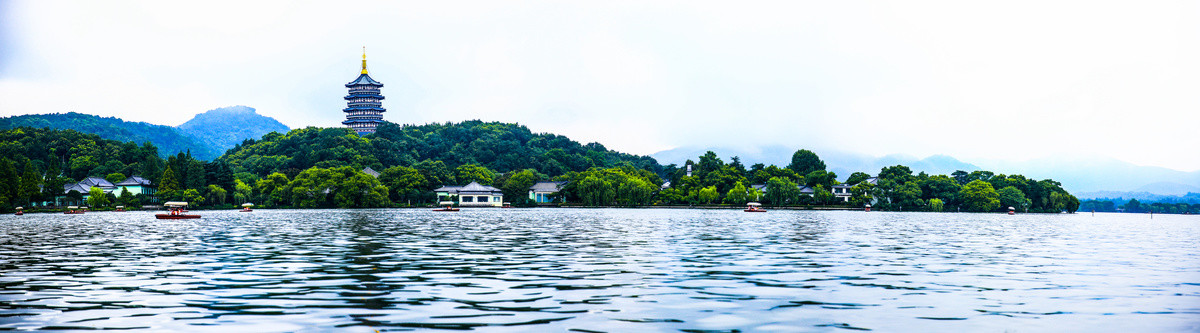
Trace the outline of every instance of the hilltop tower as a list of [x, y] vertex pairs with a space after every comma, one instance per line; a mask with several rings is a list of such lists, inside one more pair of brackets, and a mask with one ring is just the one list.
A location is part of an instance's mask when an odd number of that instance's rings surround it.
[[346, 114], [346, 120], [341, 122], [361, 135], [374, 133], [378, 124], [384, 122], [382, 113], [386, 111], [382, 106], [381, 101], [385, 98], [379, 93], [384, 84], [372, 79], [368, 74], [365, 51], [364, 46], [361, 73], [355, 80], [344, 85], [349, 89], [349, 95], [343, 98], [347, 100], [348, 106], [343, 110]]

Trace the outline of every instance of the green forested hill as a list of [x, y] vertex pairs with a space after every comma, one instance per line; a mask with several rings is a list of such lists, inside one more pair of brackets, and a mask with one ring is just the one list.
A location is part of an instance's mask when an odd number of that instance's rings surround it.
[[636, 168], [659, 173], [663, 168], [651, 157], [626, 154], [612, 151], [597, 143], [581, 144], [559, 135], [532, 132], [522, 125], [494, 122], [467, 121], [459, 123], [438, 123], [422, 125], [401, 125], [386, 123], [380, 126], [375, 134], [362, 137], [345, 128], [307, 128], [294, 130], [285, 135], [271, 133], [258, 140], [247, 140], [219, 158], [233, 166], [235, 171], [264, 175], [276, 172], [291, 174], [314, 166], [324, 168], [348, 165], [374, 168], [378, 170], [396, 165], [409, 166], [425, 160], [440, 161], [452, 168], [458, 165], [471, 164], [484, 166], [492, 170], [502, 172], [531, 169], [550, 176], [561, 175], [571, 171], [583, 171], [593, 167], [610, 167], [627, 163]]
[[69, 129], [84, 133], [96, 134], [101, 138], [123, 142], [133, 142], [138, 144], [149, 142], [158, 147], [160, 153], [164, 156], [191, 150], [192, 154], [203, 159], [210, 159], [221, 154], [215, 149], [201, 144], [173, 127], [139, 122], [129, 122], [113, 117], [106, 117], [71, 112], [65, 113], [26, 115], [0, 118], [0, 129], [11, 129], [21, 127], [60, 129]]
[[25, 115], [0, 118], [0, 129], [9, 129], [21, 127], [60, 129], [69, 129], [84, 133], [96, 134], [103, 138], [117, 141], [141, 143], [149, 142], [160, 148], [159, 153], [164, 157], [190, 151], [191, 155], [202, 160], [214, 160], [228, 149], [249, 138], [259, 138], [264, 134], [272, 132], [288, 132], [288, 127], [271, 118], [257, 114], [253, 108], [241, 106], [214, 109], [197, 115], [192, 119], [178, 127], [126, 121], [113, 117], [103, 117], [72, 112], [66, 113]]

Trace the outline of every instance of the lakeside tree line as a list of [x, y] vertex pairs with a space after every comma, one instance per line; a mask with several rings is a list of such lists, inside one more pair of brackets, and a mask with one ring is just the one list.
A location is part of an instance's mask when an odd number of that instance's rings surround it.
[[[711, 151], [681, 165], [659, 165], [653, 158], [613, 152], [598, 144], [581, 144], [558, 135], [533, 133], [521, 125], [477, 121], [402, 126], [391, 123], [382, 124], [374, 135], [360, 136], [345, 128], [303, 128], [285, 134], [271, 133], [258, 140], [246, 140], [214, 161], [202, 161], [185, 152], [162, 159], [153, 145], [119, 142], [73, 131], [25, 128], [4, 131], [0, 145], [0, 176], [22, 185], [0, 194], [4, 208], [37, 200], [50, 201], [64, 185], [94, 175], [116, 182], [137, 174], [157, 184], [156, 201], [181, 200], [208, 207], [232, 207], [246, 201], [269, 207], [386, 207], [429, 204], [436, 200], [433, 190], [442, 185], [462, 185], [473, 181], [502, 189], [507, 200], [519, 205], [527, 204], [527, 188], [540, 180], [566, 181], [558, 197], [567, 202], [591, 206], [697, 205], [742, 205], [752, 200], [775, 206], [842, 205], [858, 207], [869, 203], [882, 210], [925, 211], [998, 211], [1010, 206], [1029, 212], [1075, 211], [1080, 203], [1056, 182], [980, 171], [939, 175], [915, 174], [905, 165], [882, 168], [875, 183], [864, 182], [873, 176], [862, 171], [849, 175], [843, 183], [853, 185], [848, 203], [830, 192], [841, 181], [813, 151], [797, 150], [788, 166], [756, 164], [745, 166], [737, 156], [726, 162]], [[132, 207], [150, 203], [151, 197], [117, 193], [88, 196], [99, 206], [121, 204]], [[378, 178], [362, 172], [365, 166], [379, 171]]]

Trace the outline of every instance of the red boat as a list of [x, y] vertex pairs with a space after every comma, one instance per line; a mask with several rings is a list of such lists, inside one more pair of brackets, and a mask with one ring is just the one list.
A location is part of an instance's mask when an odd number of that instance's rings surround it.
[[15, 210], [16, 210], [15, 215], [20, 216], [24, 214], [23, 211], [23, 207], [16, 207]]
[[173, 214], [169, 213], [167, 214], [157, 214], [155, 215], [157, 219], [192, 219], [201, 218], [201, 215], [183, 214]]
[[768, 211], [762, 208], [761, 209], [761, 204], [756, 202], [751, 202], [747, 203], [747, 208], [743, 211], [746, 212], [764, 212]]
[[168, 202], [164, 204], [170, 211], [169, 213], [165, 214], [157, 214], [155, 215], [157, 219], [190, 219], [201, 218], [201, 215], [183, 214], [183, 212], [188, 212], [182, 208], [187, 207], [187, 202]]
[[64, 211], [64, 214], [82, 214], [85, 212], [77, 206], [68, 206], [67, 211]]
[[250, 208], [253, 206], [255, 206], [251, 203], [245, 203], [241, 206], [244, 207], [238, 212], [250, 212], [254, 211]]

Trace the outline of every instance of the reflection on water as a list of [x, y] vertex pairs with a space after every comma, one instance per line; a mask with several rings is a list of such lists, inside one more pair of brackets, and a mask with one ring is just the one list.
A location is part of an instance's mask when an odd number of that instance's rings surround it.
[[155, 220], [150, 212], [0, 216], [0, 330], [121, 329], [204, 331], [393, 331], [419, 329], [480, 329], [507, 331], [645, 332], [650, 331], [832, 331], [855, 330], [910, 331], [1200, 331], [1200, 217], [1155, 215], [1015, 215], [773, 211], [765, 214], [705, 210], [467, 209], [453, 214], [423, 210], [259, 210], [253, 213], [205, 212], [200, 220]]

